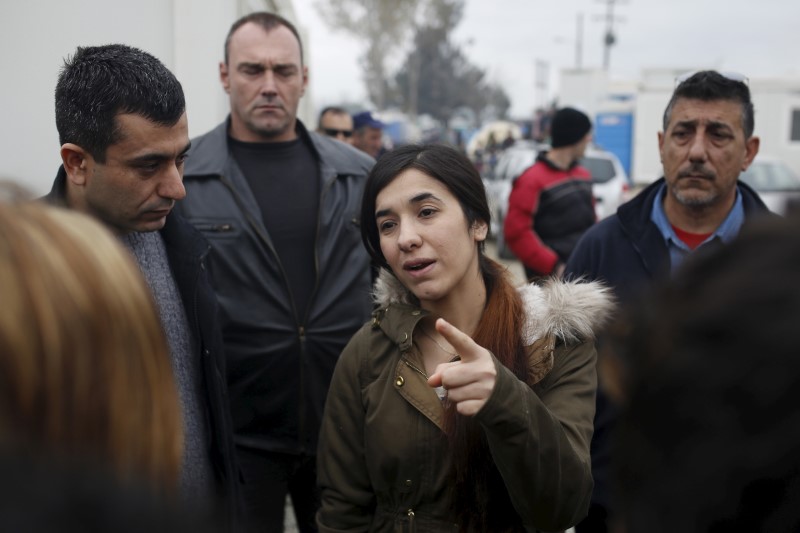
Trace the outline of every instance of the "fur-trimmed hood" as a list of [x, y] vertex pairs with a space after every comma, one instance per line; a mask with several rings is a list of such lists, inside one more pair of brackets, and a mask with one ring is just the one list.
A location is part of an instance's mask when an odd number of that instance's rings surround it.
[[[593, 338], [598, 329], [604, 325], [613, 314], [615, 306], [612, 291], [599, 282], [573, 281], [562, 281], [551, 278], [542, 285], [526, 284], [518, 288], [527, 315], [526, 326], [523, 334], [526, 344], [530, 344], [547, 335], [554, 335], [569, 343]], [[380, 274], [374, 286], [373, 298], [378, 307], [385, 307], [392, 303], [399, 303], [416, 306], [418, 303], [414, 295], [403, 286], [398, 279], [385, 269], [381, 269]]]

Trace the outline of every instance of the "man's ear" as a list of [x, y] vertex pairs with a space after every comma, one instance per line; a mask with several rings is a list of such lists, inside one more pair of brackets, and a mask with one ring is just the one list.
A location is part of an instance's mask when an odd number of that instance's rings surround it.
[[303, 66], [302, 69], [303, 83], [301, 93], [301, 97], [305, 94], [307, 87], [309, 81], [308, 66]]
[[746, 140], [745, 147], [745, 157], [741, 171], [745, 171], [750, 165], [756, 156], [759, 151], [760, 145], [760, 138], [756, 136], [752, 136]]
[[84, 149], [77, 145], [72, 143], [65, 143], [61, 148], [60, 153], [63, 165], [66, 172], [68, 181], [72, 184], [78, 186], [83, 186], [86, 182], [91, 167], [93, 163], [93, 158]]
[[219, 73], [220, 79], [222, 86], [226, 93], [230, 94], [229, 72], [228, 67], [224, 61], [219, 63]]

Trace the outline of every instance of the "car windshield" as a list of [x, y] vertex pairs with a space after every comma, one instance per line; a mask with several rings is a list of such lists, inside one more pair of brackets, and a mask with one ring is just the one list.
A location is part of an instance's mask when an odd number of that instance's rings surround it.
[[779, 162], [760, 162], [756, 161], [744, 172], [740, 174], [739, 179], [752, 187], [757, 191], [764, 192], [773, 191], [796, 190], [800, 190], [800, 178], [788, 167], [784, 164]]
[[587, 169], [592, 177], [593, 183], [604, 183], [615, 177], [616, 171], [613, 164], [610, 160], [602, 158], [588, 156], [581, 159], [579, 164]]

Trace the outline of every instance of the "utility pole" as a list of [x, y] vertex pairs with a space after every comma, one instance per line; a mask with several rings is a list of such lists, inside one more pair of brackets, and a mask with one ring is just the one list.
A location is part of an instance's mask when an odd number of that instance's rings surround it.
[[583, 13], [578, 13], [577, 18], [575, 55], [575, 64], [576, 70], [582, 70], [582, 58], [583, 36]]
[[606, 23], [606, 28], [604, 36], [604, 49], [603, 66], [604, 70], [608, 71], [610, 66], [610, 50], [612, 46], [616, 44], [617, 39], [614, 29], [614, 25], [615, 21], [623, 21], [614, 15], [614, 7], [616, 3], [624, 3], [620, 0], [598, 0], [601, 2], [605, 3], [607, 8], [606, 13], [603, 17]]
[[548, 98], [549, 80], [549, 62], [538, 59], [537, 58], [535, 61], [534, 79], [536, 107], [544, 107]]

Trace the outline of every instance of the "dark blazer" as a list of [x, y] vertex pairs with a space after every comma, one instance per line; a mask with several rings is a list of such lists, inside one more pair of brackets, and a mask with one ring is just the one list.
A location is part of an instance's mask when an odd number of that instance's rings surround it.
[[[166, 222], [160, 233], [164, 242], [171, 271], [181, 297], [200, 361], [205, 395], [204, 402], [209, 428], [208, 448], [217, 483], [218, 492], [225, 505], [225, 511], [231, 530], [235, 530], [239, 515], [239, 472], [234, 453], [232, 426], [226, 380], [225, 358], [218, 316], [218, 307], [207, 263], [210, 246], [202, 235], [176, 213], [172, 212], [166, 218]], [[42, 199], [51, 204], [66, 206], [66, 171], [61, 167], [50, 192]]]

